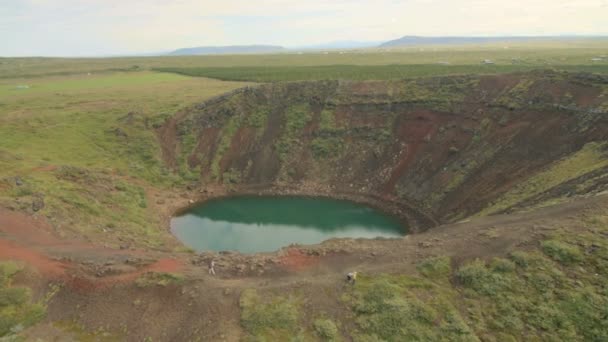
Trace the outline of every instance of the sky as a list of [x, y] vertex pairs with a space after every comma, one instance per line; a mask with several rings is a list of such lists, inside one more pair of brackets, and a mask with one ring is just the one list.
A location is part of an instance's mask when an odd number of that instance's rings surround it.
[[320, 44], [335, 41], [386, 41], [406, 35], [433, 36], [560, 35], [608, 35], [608, 0], [349, 0], [264, 0], [260, 1], [242, 0], [0, 0], [0, 56], [99, 56], [162, 52], [184, 47], [218, 45], [272, 44], [290, 47]]

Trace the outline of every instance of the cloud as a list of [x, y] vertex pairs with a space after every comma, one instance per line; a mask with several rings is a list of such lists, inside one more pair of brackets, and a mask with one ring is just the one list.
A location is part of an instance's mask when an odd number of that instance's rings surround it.
[[185, 46], [267, 43], [287, 45], [312, 44], [336, 40], [387, 40], [406, 35], [532, 35], [572, 33], [579, 34], [607, 34], [608, 0], [537, 0], [533, 1], [475, 0], [337, 0], [333, 1], [319, 0], [298, 1], [282, 0], [249, 1], [241, 0], [130, 0], [1, 0], [8, 2], [0, 7], [0, 55], [82, 55], [143, 52], [168, 50]]

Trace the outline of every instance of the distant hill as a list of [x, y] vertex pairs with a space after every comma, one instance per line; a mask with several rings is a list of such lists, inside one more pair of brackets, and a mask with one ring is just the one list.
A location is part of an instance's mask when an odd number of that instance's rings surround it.
[[381, 42], [365, 41], [335, 41], [331, 42], [312, 45], [306, 45], [300, 46], [290, 47], [290, 50], [317, 50], [340, 49], [357, 49], [373, 47], [377, 47]]
[[409, 36], [405, 36], [398, 39], [388, 41], [379, 45], [379, 47], [397, 47], [404, 46], [427, 45], [446, 45], [469, 44], [481, 44], [507, 42], [515, 42], [560, 40], [604, 38], [606, 37], [563, 36], [505, 36], [483, 37], [468, 37], [464, 36], [460, 37], [431, 37]]
[[244, 54], [265, 53], [280, 52], [285, 50], [285, 48], [281, 46], [267, 45], [235, 45], [233, 46], [209, 46], [186, 48], [178, 49], [169, 53], [169, 55], [201, 55], [224, 54]]

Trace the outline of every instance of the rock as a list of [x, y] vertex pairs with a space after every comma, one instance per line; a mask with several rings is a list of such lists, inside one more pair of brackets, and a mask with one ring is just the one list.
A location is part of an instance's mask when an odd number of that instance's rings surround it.
[[32, 204], [32, 209], [35, 213], [36, 212], [43, 209], [45, 206], [44, 200], [42, 195], [37, 195], [39, 196], [34, 197]]
[[160, 205], [165, 204], [165, 200], [163, 199], [159, 199], [155, 202], [158, 204], [162, 204]]
[[453, 146], [451, 146], [448, 151], [451, 154], [455, 154], [459, 152], [459, 149]]
[[196, 202], [194, 200], [190, 199], [188, 201], [189, 204], [193, 204]]
[[21, 186], [23, 185], [23, 181], [21, 177], [20, 176], [16, 176], [18, 177], [15, 177], [15, 185], [17, 186]]
[[428, 248], [432, 246], [432, 244], [428, 242], [425, 241], [421, 242], [417, 245], [424, 248]]

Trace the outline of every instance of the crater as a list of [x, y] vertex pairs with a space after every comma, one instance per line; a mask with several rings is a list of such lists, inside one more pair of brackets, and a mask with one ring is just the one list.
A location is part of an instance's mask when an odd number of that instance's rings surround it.
[[[191, 183], [186, 186], [194, 192], [205, 193], [205, 188], [221, 188], [223, 192], [241, 195], [251, 193], [270, 195], [318, 195], [367, 203], [406, 222], [409, 233], [415, 233], [443, 224], [453, 223], [473, 217], [515, 212], [552, 204], [577, 196], [588, 196], [608, 190], [608, 78], [597, 75], [548, 71], [537, 71], [532, 73], [483, 76], [456, 76], [386, 81], [326, 81], [275, 83], [243, 88], [185, 109], [168, 120], [159, 130], [165, 164]], [[248, 222], [239, 222], [227, 217], [224, 221], [233, 225], [264, 223], [280, 225], [280, 221], [265, 221], [256, 215]], [[197, 210], [206, 211], [204, 206], [188, 215], [174, 221], [195, 219]], [[213, 249], [245, 249], [218, 246]]]
[[393, 238], [405, 235], [408, 229], [400, 220], [367, 206], [348, 201], [324, 198], [286, 196], [238, 196], [210, 200], [189, 209], [173, 218], [171, 222], [171, 229], [174, 235], [186, 245], [198, 252], [207, 251], [237, 251], [242, 253], [271, 252], [292, 244], [316, 244], [331, 238]]

